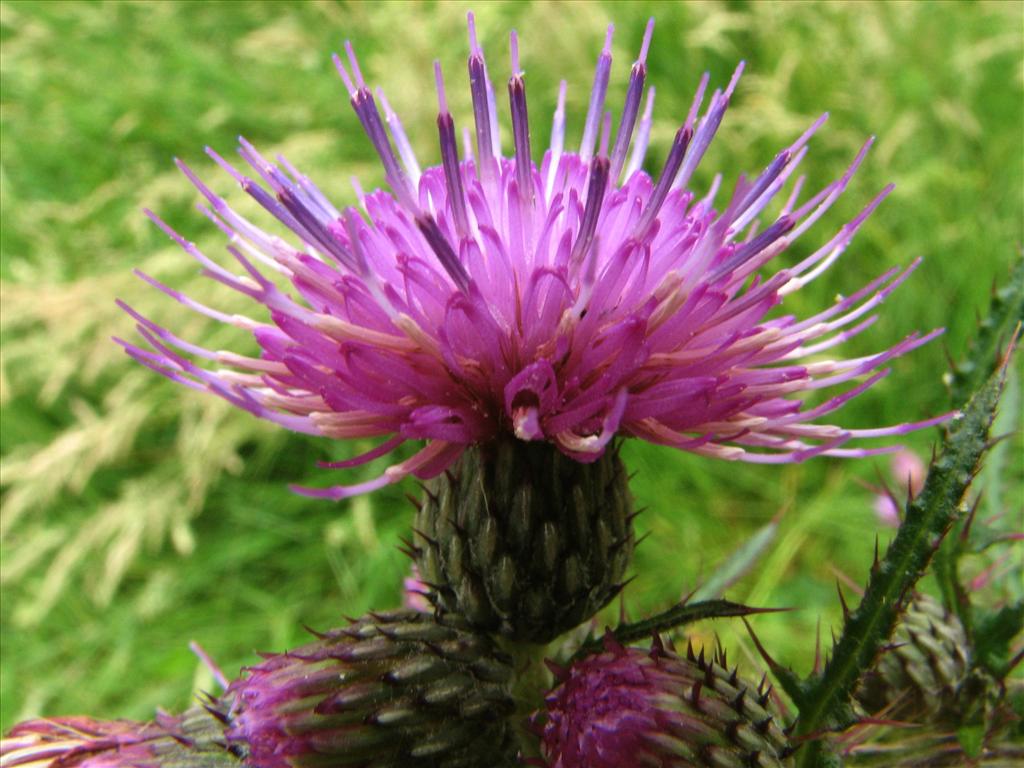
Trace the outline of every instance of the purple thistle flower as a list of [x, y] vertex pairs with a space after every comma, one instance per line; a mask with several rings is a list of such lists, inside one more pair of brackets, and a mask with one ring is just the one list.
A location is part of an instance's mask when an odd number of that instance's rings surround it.
[[[236, 212], [181, 161], [178, 165], [207, 201], [200, 209], [230, 238], [227, 249], [245, 272], [240, 277], [214, 261], [148, 211], [149, 216], [203, 266], [205, 274], [252, 299], [269, 313], [269, 321], [220, 313], [141, 273], [142, 278], [192, 310], [251, 332], [262, 350], [258, 357], [206, 349], [179, 338], [126, 306], [150, 349], [121, 341], [131, 356], [179, 383], [219, 395], [239, 407], [298, 432], [337, 438], [384, 438], [375, 449], [333, 467], [352, 467], [390, 453], [406, 441], [427, 441], [416, 453], [365, 484], [300, 491], [337, 499], [378, 488], [407, 476], [436, 477], [468, 447], [508, 433], [524, 441], [547, 441], [578, 462], [595, 461], [618, 434], [709, 456], [763, 463], [799, 462], [815, 455], [863, 456], [892, 449], [846, 447], [848, 440], [898, 435], [948, 417], [870, 429], [846, 429], [821, 420], [886, 376], [889, 363], [940, 333], [914, 334], [868, 357], [825, 359], [820, 355], [873, 325], [875, 309], [918, 265], [894, 268], [820, 312], [802, 319], [772, 310], [835, 263], [863, 223], [892, 188], [888, 186], [808, 257], [764, 275], [761, 271], [821, 218], [846, 188], [870, 146], [869, 140], [840, 178], [806, 197], [795, 174], [824, 115], [752, 179], [740, 178], [729, 198], [715, 206], [718, 181], [702, 196], [688, 185], [722, 120], [744, 66], [705, 103], [706, 74], [656, 179], [642, 171], [652, 119], [653, 87], [641, 113], [653, 20], [647, 27], [614, 135], [605, 101], [611, 63], [611, 27], [597, 64], [582, 140], [577, 150], [565, 148], [565, 81], [561, 85], [549, 145], [538, 168], [528, 122], [525, 82], [513, 31], [509, 91], [513, 155], [502, 155], [496, 92], [470, 16], [469, 74], [476, 148], [466, 135], [462, 157], [439, 63], [435, 64], [441, 165], [422, 171], [402, 126], [379, 90], [379, 102], [365, 82], [351, 45], [346, 42], [347, 63], [334, 57], [356, 113], [380, 159], [391, 191], [359, 192], [359, 206], [340, 211], [282, 156], [269, 161], [243, 138], [239, 152], [249, 170], [240, 170], [212, 150], [206, 152], [291, 234], [288, 239], [272, 235]], [[847, 386], [819, 405], [805, 408], [802, 394]]]
[[218, 718], [205, 708], [197, 708], [181, 716], [159, 715], [155, 722], [143, 723], [123, 720], [101, 721], [86, 717], [51, 718], [28, 721], [15, 726], [0, 742], [0, 764], [5, 768], [228, 768], [242, 764], [223, 742], [223, 730]]
[[457, 766], [505, 766], [514, 759], [517, 745], [508, 717], [515, 708], [508, 688], [513, 672], [512, 660], [497, 650], [489, 638], [468, 632], [462, 623], [442, 623], [416, 610], [371, 614], [348, 627], [320, 634], [315, 642], [282, 654], [266, 654], [263, 663], [249, 668], [229, 688], [224, 698], [231, 708], [227, 740], [245, 755], [245, 764], [253, 768], [298, 768], [302, 766], [331, 766], [341, 768]]
[[604, 652], [584, 658], [565, 670], [553, 666], [559, 684], [547, 695], [546, 708], [533, 722], [541, 738], [544, 760], [536, 763], [547, 768], [620, 768], [627, 765], [679, 768], [699, 766], [782, 766], [790, 747], [774, 718], [770, 687], [747, 684], [727, 663], [723, 652], [706, 661], [703, 649], [697, 657], [690, 646], [685, 658], [665, 649], [657, 639], [650, 650], [620, 646], [609, 633]]

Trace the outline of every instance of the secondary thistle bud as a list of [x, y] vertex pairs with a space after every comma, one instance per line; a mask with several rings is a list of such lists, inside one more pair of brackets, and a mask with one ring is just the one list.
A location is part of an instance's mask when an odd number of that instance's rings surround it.
[[49, 718], [17, 724], [0, 742], [0, 764], [5, 768], [240, 768], [242, 764], [238, 756], [227, 746], [224, 734], [224, 716], [211, 707], [196, 707], [180, 716], [159, 715], [155, 722], [143, 723], [122, 720], [100, 721], [85, 717]]
[[957, 717], [959, 690], [966, 679], [969, 667], [969, 653], [966, 635], [958, 618], [945, 610], [940, 603], [927, 595], [914, 595], [897, 625], [889, 648], [881, 653], [874, 668], [865, 675], [855, 696], [870, 714], [885, 711], [887, 718], [919, 723], [938, 723]]
[[559, 674], [562, 682], [548, 695], [545, 715], [541, 717], [542, 750], [549, 768], [621, 768], [625, 766], [652, 765], [661, 768], [713, 768], [781, 767], [789, 751], [786, 740], [774, 719], [769, 689], [748, 683], [727, 667], [724, 652], [707, 661], [702, 650], [698, 657], [689, 649], [685, 658], [665, 649], [658, 642], [649, 650], [622, 647], [609, 638], [604, 652], [581, 660]]
[[519, 641], [545, 643], [588, 619], [618, 593], [634, 546], [631, 505], [625, 471], [614, 448], [589, 465], [576, 462], [547, 443], [500, 439], [469, 449], [451, 470], [429, 484], [417, 518], [417, 562], [424, 581], [436, 590], [435, 601], [440, 609], [462, 615], [474, 626]]
[[232, 703], [232, 725], [228, 732], [229, 741], [245, 753], [245, 764], [251, 768], [294, 768], [328, 766], [336, 768], [474, 768], [485, 765], [500, 768], [514, 763], [516, 751], [514, 729], [508, 718], [515, 706], [508, 690], [513, 671], [510, 659], [498, 651], [489, 639], [470, 631], [456, 619], [440, 622], [430, 615], [411, 611], [367, 615], [346, 628], [320, 634], [315, 642], [285, 654], [271, 655], [230, 686], [226, 699]]

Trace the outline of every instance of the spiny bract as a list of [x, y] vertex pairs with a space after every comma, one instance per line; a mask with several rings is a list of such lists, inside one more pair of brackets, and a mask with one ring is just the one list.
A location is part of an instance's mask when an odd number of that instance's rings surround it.
[[413, 553], [438, 609], [459, 613], [479, 629], [497, 633], [517, 641], [546, 643], [590, 618], [620, 592], [634, 546], [632, 507], [625, 470], [615, 449], [608, 451], [594, 463], [580, 464], [546, 444], [502, 438], [468, 449], [453, 468], [428, 484], [416, 518]]

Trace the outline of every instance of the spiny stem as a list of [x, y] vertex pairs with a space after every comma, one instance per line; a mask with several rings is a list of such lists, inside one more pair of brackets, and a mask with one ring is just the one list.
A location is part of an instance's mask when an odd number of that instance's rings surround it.
[[[940, 458], [934, 461], [922, 492], [908, 506], [905, 519], [882, 561], [874, 566], [861, 604], [850, 614], [829, 661], [820, 675], [813, 675], [801, 683], [794, 701], [800, 713], [794, 736], [799, 737], [848, 726], [855, 719], [850, 706], [850, 696], [863, 672], [870, 667], [881, 647], [888, 641], [908, 593], [920, 577], [946, 532], [959, 515], [960, 503], [988, 446], [988, 434], [1003, 385], [1006, 361], [1003, 365], [972, 398], [961, 416], [948, 431]], [[821, 759], [821, 744], [813, 741], [797, 753], [797, 768], [808, 768]]]

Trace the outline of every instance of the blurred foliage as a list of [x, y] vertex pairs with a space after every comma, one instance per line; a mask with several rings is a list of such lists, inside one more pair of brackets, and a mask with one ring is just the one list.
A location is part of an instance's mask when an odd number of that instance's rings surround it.
[[[39, 713], [145, 717], [158, 705], [178, 709], [212, 680], [186, 648], [194, 638], [232, 675], [259, 650], [278, 650], [301, 640], [303, 623], [322, 628], [372, 607], [394, 606], [408, 564], [396, 548], [412, 517], [401, 486], [338, 505], [294, 497], [287, 482], [325, 482], [314, 462], [359, 449], [284, 433], [133, 365], [108, 338], [132, 335], [131, 323], [112, 303], [117, 296], [207, 347], [240, 349], [244, 338], [192, 316], [130, 275], [134, 266], [228, 312], [233, 301], [144, 220], [139, 208], [149, 206], [210, 253], [222, 252], [220, 234], [191, 209], [197, 195], [170, 163], [178, 155], [206, 172], [203, 143], [228, 152], [240, 132], [264, 150], [283, 152], [340, 204], [353, 202], [350, 175], [370, 189], [383, 178], [328, 58], [348, 38], [354, 39], [367, 79], [384, 86], [422, 161], [437, 162], [431, 60], [441, 57], [455, 119], [470, 120], [468, 88], [457, 85], [465, 58], [464, 3], [18, 2], [0, 2], [0, 128], [2, 132], [0, 266], [3, 509], [0, 518], [0, 727]], [[994, 282], [1004, 279], [1024, 236], [1022, 188], [1022, 5], [1018, 3], [495, 3], [477, 4], [478, 26], [494, 72], [503, 71], [508, 29], [519, 28], [537, 145], [546, 134], [560, 78], [568, 80], [568, 137], [581, 130], [593, 65], [608, 21], [616, 23], [611, 104], [619, 103], [647, 15], [658, 18], [648, 75], [657, 90], [650, 162], [657, 169], [705, 68], [720, 85], [742, 57], [748, 72], [694, 185], [759, 169], [823, 110], [832, 112], [804, 164], [812, 188], [838, 175], [870, 133], [880, 139], [847, 194], [787, 260], [827, 238], [889, 180], [898, 187], [833, 270], [787, 305], [804, 313], [921, 254], [926, 263], [887, 303], [875, 328], [848, 344], [850, 354], [867, 354], [916, 329], [946, 326], [946, 338], [895, 363], [893, 376], [841, 412], [841, 423], [854, 426], [919, 419], [947, 408], [943, 343], [958, 357]], [[816, 625], [839, 627], [836, 576], [863, 583], [878, 530], [870, 499], [886, 461], [816, 461], [797, 467], [735, 466], [632, 443], [625, 450], [648, 538], [638, 552], [625, 606], [632, 617], [670, 605], [780, 512], [778, 538], [760, 563], [728, 590], [727, 598], [753, 605], [798, 605], [801, 611], [756, 617], [757, 633], [778, 659], [805, 672]], [[1020, 528], [1021, 441], [1018, 431], [1003, 453], [998, 509], [987, 499], [986, 516]], [[732, 622], [698, 629], [750, 650]], [[991, 584], [993, 605], [1020, 594], [1013, 578]], [[379, 463], [335, 479], [353, 483], [380, 470]], [[911, 447], [927, 455], [934, 434], [910, 436]], [[204, 173], [221, 193], [232, 187], [222, 174]], [[1005, 547], [983, 555], [1006, 569]]]

